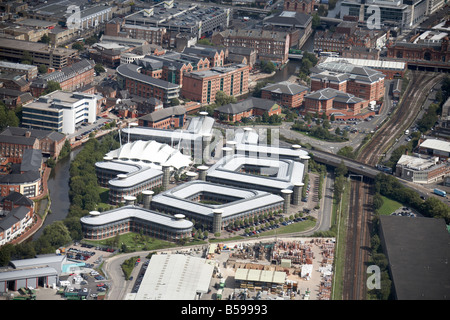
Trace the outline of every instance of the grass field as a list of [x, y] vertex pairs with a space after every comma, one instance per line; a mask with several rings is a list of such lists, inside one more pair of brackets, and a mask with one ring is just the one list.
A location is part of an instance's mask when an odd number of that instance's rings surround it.
[[382, 197], [383, 201], [383, 205], [381, 207], [378, 211], [380, 215], [389, 215], [395, 211], [399, 208], [403, 206], [402, 204], [398, 202], [387, 198], [383, 196]]

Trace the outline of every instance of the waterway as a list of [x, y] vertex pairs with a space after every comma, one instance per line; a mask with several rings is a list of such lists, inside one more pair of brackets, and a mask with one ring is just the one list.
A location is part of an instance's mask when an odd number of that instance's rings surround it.
[[70, 204], [69, 197], [69, 190], [70, 166], [71, 162], [82, 149], [82, 146], [76, 149], [71, 151], [70, 155], [60, 160], [52, 170], [48, 182], [48, 188], [51, 201], [50, 212], [47, 216], [42, 227], [32, 236], [32, 240], [38, 239], [42, 233], [45, 227], [56, 221], [61, 221], [65, 219], [69, 211]]
[[[298, 75], [298, 71], [297, 68], [299, 68], [301, 63], [301, 60], [295, 60], [291, 59], [281, 70], [277, 70], [274, 76], [271, 77], [266, 79], [267, 80], [271, 82], [275, 83], [288, 80], [292, 75]], [[313, 36], [310, 36], [305, 43], [301, 49], [302, 51], [313, 52], [313, 40], [314, 40]]]

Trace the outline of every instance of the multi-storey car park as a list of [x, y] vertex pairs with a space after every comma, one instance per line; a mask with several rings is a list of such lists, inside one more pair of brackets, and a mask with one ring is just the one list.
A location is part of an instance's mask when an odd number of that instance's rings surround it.
[[181, 214], [202, 224], [206, 225], [212, 229], [214, 233], [219, 232], [225, 227], [234, 221], [257, 216], [260, 214], [277, 211], [283, 208], [284, 199], [281, 196], [258, 190], [247, 189], [207, 182], [199, 180], [195, 180], [183, 184], [153, 197], [151, 204], [152, 209], [172, 214]]
[[229, 24], [230, 12], [230, 8], [211, 7], [207, 7], [192, 3], [180, 3], [172, 1], [165, 1], [150, 7], [152, 8], [142, 10], [125, 17], [125, 24], [130, 25], [141, 25], [156, 27], [164, 27], [168, 32], [185, 33], [194, 34], [199, 38], [204, 35], [210, 35], [213, 31], [226, 29]]

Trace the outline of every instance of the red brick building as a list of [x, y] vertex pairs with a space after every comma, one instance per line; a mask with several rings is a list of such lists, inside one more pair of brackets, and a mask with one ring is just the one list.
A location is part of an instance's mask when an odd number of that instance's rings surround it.
[[271, 61], [277, 64], [283, 64], [287, 62], [291, 40], [290, 32], [253, 29], [228, 29], [224, 31], [215, 33], [212, 35], [212, 41], [216, 46], [235, 47], [242, 47], [256, 49], [259, 60]]
[[181, 87], [183, 84], [183, 74], [195, 71], [210, 70], [210, 61], [208, 58], [189, 54], [173, 52], [169, 52], [165, 54], [156, 56], [150, 56], [135, 62], [137, 64], [143, 67], [141, 73], [145, 74], [157, 79], [161, 79], [169, 82], [179, 84]]
[[354, 95], [368, 101], [378, 101], [384, 96], [385, 90], [384, 80], [386, 76], [381, 72], [371, 68], [355, 66], [349, 63], [337, 62], [330, 62], [328, 63], [322, 63], [313, 68], [310, 76], [311, 80], [311, 91], [315, 91], [326, 88], [331, 88]]
[[184, 49], [183, 53], [190, 54], [205, 58], [209, 60], [211, 68], [212, 67], [224, 66], [224, 62], [228, 55], [228, 48], [220, 48], [205, 46], [191, 46]]
[[281, 106], [288, 108], [299, 108], [303, 103], [304, 96], [309, 92], [309, 88], [287, 81], [284, 81], [279, 83], [274, 84], [270, 84], [265, 87], [261, 89], [261, 97], [264, 99], [270, 99], [277, 102]]
[[138, 121], [138, 125], [142, 127], [146, 127], [164, 129], [172, 129], [182, 127], [184, 126], [186, 118], [186, 109], [181, 106], [175, 106], [158, 110], [139, 118]]
[[269, 116], [281, 114], [282, 108], [274, 101], [266, 99], [252, 97], [235, 103], [223, 105], [215, 109], [214, 113], [214, 117], [225, 121], [229, 121], [234, 122], [239, 121], [243, 118], [247, 118], [251, 116], [262, 116], [266, 111]]
[[284, 3], [283, 9], [286, 11], [294, 11], [303, 13], [312, 14], [314, 11], [314, 6], [317, 2], [314, 0], [285, 0]]
[[180, 87], [178, 84], [160, 79], [154, 78], [145, 74], [141, 73], [142, 66], [140, 66], [133, 64], [123, 64], [116, 68], [119, 87], [122, 90], [128, 90], [129, 93], [144, 98], [155, 98], [163, 102], [165, 106], [170, 105], [172, 99], [179, 97]]
[[44, 92], [47, 87], [47, 81], [54, 81], [59, 83], [62, 91], [75, 91], [92, 83], [94, 79], [95, 73], [94, 67], [95, 65], [94, 61], [85, 59], [66, 67], [65, 67], [60, 70], [45, 75], [33, 81], [30, 87], [31, 92], [34, 97], [39, 97]]
[[449, 63], [450, 59], [450, 50], [449, 39], [447, 35], [446, 37], [441, 40], [440, 43], [418, 43], [402, 42], [392, 43], [387, 45], [388, 51], [387, 56], [390, 58], [396, 58], [406, 60], [425, 61], [445, 63]]
[[229, 96], [238, 96], [248, 92], [249, 66], [242, 64], [236, 64], [222, 67], [215, 67], [205, 71], [198, 71], [184, 74], [185, 81], [181, 91], [181, 96], [186, 99], [197, 101], [203, 104], [212, 104], [215, 100], [215, 96], [218, 91], [222, 91]]
[[328, 116], [335, 114], [336, 118], [350, 116], [356, 116], [361, 113], [361, 110], [368, 107], [369, 101], [354, 96], [354, 95], [330, 88], [325, 88], [308, 94], [303, 98], [305, 99], [304, 106], [304, 112], [313, 113], [325, 114]]
[[[21, 158], [25, 149], [40, 149], [43, 154], [50, 157], [57, 158], [65, 142], [65, 135], [54, 131], [33, 129], [14, 127], [9, 127], [0, 133], [0, 145], [1, 151], [0, 155], [3, 157], [16, 158]], [[16, 163], [20, 161], [12, 161]]]

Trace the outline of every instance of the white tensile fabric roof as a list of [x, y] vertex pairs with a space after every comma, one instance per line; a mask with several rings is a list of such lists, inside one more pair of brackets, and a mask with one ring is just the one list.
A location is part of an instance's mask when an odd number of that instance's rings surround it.
[[177, 169], [184, 167], [188, 167], [192, 162], [189, 156], [183, 155], [180, 151], [173, 148], [166, 144], [164, 144], [154, 141], [145, 141], [139, 140], [134, 142], [125, 144], [120, 149], [113, 150], [106, 154], [106, 156], [121, 160], [128, 160], [141, 161], [145, 163], [152, 163], [159, 166], [166, 165], [170, 165]]

